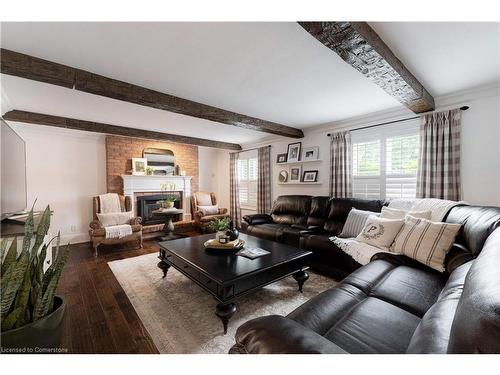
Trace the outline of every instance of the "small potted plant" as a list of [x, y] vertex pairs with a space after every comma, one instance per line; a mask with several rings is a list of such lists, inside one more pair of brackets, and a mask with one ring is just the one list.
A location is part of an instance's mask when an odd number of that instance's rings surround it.
[[165, 198], [165, 199], [158, 201], [157, 200], [157, 204], [159, 204], [161, 208], [169, 209], [173, 207], [174, 207], [175, 202], [177, 199], [177, 197], [173, 195], [170, 195]]
[[145, 169], [146, 175], [153, 175], [154, 171], [153, 167], [149, 166], [148, 165]]
[[220, 237], [224, 237], [224, 239], [227, 235], [226, 233], [229, 228], [230, 223], [230, 219], [228, 218], [215, 218], [214, 220], [209, 223], [208, 227], [212, 232], [216, 232], [216, 240], [220, 241]]
[[69, 245], [60, 249], [60, 232], [56, 238], [56, 256], [44, 273], [44, 267], [47, 253], [53, 250], [50, 243], [42, 244], [50, 226], [51, 211], [48, 205], [41, 217], [35, 233], [34, 228], [33, 207], [26, 221], [22, 248], [18, 253], [16, 237], [8, 247], [7, 239], [3, 239], [0, 246], [1, 252], [1, 275], [0, 279], [2, 287], [1, 314], [1, 332], [0, 339], [2, 350], [8, 348], [20, 350], [24, 348], [56, 348], [60, 345], [62, 336], [63, 320], [66, 305], [64, 299], [54, 294], [64, 267], [69, 257]]

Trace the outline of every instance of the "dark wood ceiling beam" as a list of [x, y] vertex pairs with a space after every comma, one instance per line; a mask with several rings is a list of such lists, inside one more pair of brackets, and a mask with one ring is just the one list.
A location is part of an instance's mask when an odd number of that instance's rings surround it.
[[123, 101], [149, 107], [234, 126], [250, 130], [264, 132], [287, 137], [300, 138], [304, 136], [302, 130], [276, 123], [252, 117], [163, 93], [143, 87], [63, 65], [5, 49], [1, 49], [1, 73], [7, 74], [62, 86], [93, 94]]
[[129, 137], [180, 143], [231, 150], [242, 150], [241, 146], [238, 144], [223, 142], [185, 136], [170, 134], [160, 132], [120, 126], [101, 123], [63, 117], [31, 112], [16, 110], [12, 110], [3, 115], [4, 120], [20, 122], [41, 125], [99, 133]]
[[324, 45], [338, 54], [341, 58], [363, 74], [415, 113], [430, 111], [435, 109], [434, 99], [424, 87], [396, 56], [384, 42], [366, 22], [298, 22], [302, 27]]

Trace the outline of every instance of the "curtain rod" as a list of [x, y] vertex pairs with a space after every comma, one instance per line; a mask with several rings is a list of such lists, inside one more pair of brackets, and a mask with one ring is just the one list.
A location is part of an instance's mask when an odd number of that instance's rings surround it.
[[263, 147], [271, 147], [271, 145], [267, 145], [267, 146], [256, 147], [243, 150], [239, 151], [231, 152], [232, 153], [240, 153], [249, 151], [256, 150]]
[[[421, 117], [421, 115], [411, 117], [397, 120], [385, 122], [377, 124], [367, 126], [354, 129], [351, 131], [354, 131], [366, 129], [380, 126], [395, 123], [411, 120], [416, 119]], [[463, 106], [459, 108], [460, 110], [465, 111], [469, 109], [469, 106]], [[331, 133], [328, 133], [327, 136], [331, 136]], [[427, 112], [430, 113], [432, 112]]]

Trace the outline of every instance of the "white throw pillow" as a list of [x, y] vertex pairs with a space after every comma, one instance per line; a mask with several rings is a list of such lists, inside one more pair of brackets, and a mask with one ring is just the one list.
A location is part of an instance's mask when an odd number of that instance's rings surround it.
[[211, 206], [198, 206], [198, 210], [202, 212], [205, 215], [213, 215], [218, 214], [219, 210], [218, 205], [213, 205]]
[[451, 247], [462, 224], [454, 224], [438, 222], [433, 222], [429, 220], [416, 218], [407, 216], [403, 227], [397, 236], [391, 248], [392, 252], [403, 254], [441, 272], [445, 271], [444, 263], [446, 255]]
[[133, 216], [132, 211], [126, 211], [128, 212], [106, 213], [97, 213], [97, 216], [99, 220], [104, 227], [106, 227], [125, 224], [129, 224], [129, 223]]
[[398, 233], [404, 224], [404, 220], [393, 220], [380, 218], [372, 215], [367, 220], [365, 226], [360, 234], [356, 238], [357, 240], [382, 249], [386, 251], [390, 247]]
[[378, 217], [379, 213], [375, 213], [371, 211], [357, 210], [359, 209], [352, 208], [348, 215], [343, 227], [341, 234], [338, 236], [341, 238], [351, 238], [355, 237], [359, 235], [363, 229], [369, 216], [373, 215]]
[[380, 216], [381, 218], [390, 219], [404, 219], [408, 215], [418, 218], [422, 218], [430, 220], [432, 214], [430, 210], [424, 211], [409, 211], [398, 209], [396, 209], [384, 206], [382, 209]]

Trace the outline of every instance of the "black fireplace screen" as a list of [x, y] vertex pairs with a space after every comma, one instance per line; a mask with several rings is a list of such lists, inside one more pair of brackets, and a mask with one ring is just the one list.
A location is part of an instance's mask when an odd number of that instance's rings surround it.
[[[152, 215], [154, 214], [151, 212], [160, 208], [160, 205], [156, 202], [165, 199], [169, 196], [173, 195], [177, 195], [179, 198], [174, 202], [174, 207], [181, 209], [182, 205], [181, 197], [180, 193], [170, 193], [168, 194], [162, 194], [142, 196], [137, 197], [136, 204], [137, 202], [137, 212], [138, 216], [142, 217], [142, 225], [160, 224], [164, 223], [164, 218]], [[181, 220], [181, 215], [178, 215], [173, 218], [173, 222]]]

